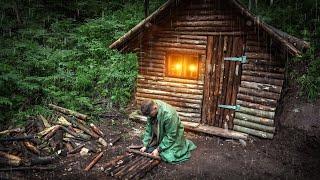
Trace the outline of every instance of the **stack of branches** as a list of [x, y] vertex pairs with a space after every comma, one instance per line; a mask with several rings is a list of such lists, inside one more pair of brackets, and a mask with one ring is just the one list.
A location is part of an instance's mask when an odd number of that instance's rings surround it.
[[84, 155], [91, 153], [97, 153], [96, 157], [84, 170], [90, 170], [95, 163], [100, 159], [103, 154], [103, 150], [107, 148], [107, 146], [112, 145], [121, 138], [119, 137], [108, 144], [105, 139], [105, 135], [97, 126], [92, 123], [88, 123], [89, 116], [68, 109], [51, 104], [48, 106], [55, 111], [49, 118], [40, 115], [28, 121], [25, 128], [18, 128], [8, 129], [0, 132], [0, 166], [4, 166], [0, 171], [25, 170], [50, 170], [56, 167], [51, 165], [61, 157], [69, 156], [73, 156], [77, 154]]

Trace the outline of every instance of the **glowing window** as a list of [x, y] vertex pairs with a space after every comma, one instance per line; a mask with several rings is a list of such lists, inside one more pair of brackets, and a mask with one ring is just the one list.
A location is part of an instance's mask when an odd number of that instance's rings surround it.
[[166, 76], [173, 77], [182, 78], [193, 79], [197, 79], [198, 77], [199, 63], [199, 59], [197, 55], [173, 54], [168, 54], [166, 58]]

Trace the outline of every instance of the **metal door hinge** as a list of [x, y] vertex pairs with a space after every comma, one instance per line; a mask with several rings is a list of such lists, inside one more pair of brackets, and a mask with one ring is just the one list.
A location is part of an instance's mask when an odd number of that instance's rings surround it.
[[236, 106], [229, 105], [225, 105], [219, 104], [218, 107], [221, 108], [234, 110], [238, 111], [236, 110], [240, 110], [240, 105], [234, 105]]
[[247, 59], [246, 56], [242, 56], [240, 57], [224, 57], [224, 60], [233, 61], [237, 61], [243, 63], [247, 63]]

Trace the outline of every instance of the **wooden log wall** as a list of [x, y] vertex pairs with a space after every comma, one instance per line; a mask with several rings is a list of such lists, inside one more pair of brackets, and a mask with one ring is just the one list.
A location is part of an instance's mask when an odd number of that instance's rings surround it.
[[272, 42], [267, 36], [258, 29], [253, 29], [247, 33], [246, 50], [245, 54], [248, 60], [248, 63], [242, 65], [241, 84], [238, 91], [236, 104], [241, 106], [240, 110], [235, 113], [233, 130], [242, 132], [264, 138], [272, 139], [275, 132], [275, 121], [274, 123], [275, 112], [279, 101], [284, 79], [284, 69], [283, 62], [276, 49], [273, 47]]
[[[151, 25], [149, 29], [145, 31], [144, 37], [137, 43], [140, 49], [139, 55], [139, 74], [137, 83], [136, 98], [137, 105], [141, 105], [142, 101], [149, 98], [162, 100], [170, 104], [176, 108], [181, 119], [186, 121], [201, 122], [202, 105], [203, 101], [204, 76], [206, 56], [207, 42], [208, 36], [219, 35], [236, 35], [243, 34], [240, 27], [243, 23], [237, 14], [234, 13], [223, 0], [193, 0], [181, 2], [177, 9], [168, 9], [165, 17], [158, 18], [159, 23]], [[200, 61], [199, 76], [198, 80], [192, 80], [177, 78], [165, 77], [165, 58], [168, 53], [179, 53], [184, 54], [197, 55]]]

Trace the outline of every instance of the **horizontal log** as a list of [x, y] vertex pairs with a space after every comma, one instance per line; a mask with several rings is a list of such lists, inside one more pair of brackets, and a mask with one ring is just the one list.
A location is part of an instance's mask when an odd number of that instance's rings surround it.
[[171, 34], [171, 33], [173, 34], [180, 35], [178, 34], [189, 35], [195, 35], [212, 36], [217, 36], [219, 35], [224, 36], [222, 35], [231, 36], [236, 36], [240, 35], [239, 36], [244, 34], [245, 33], [241, 31], [237, 31], [221, 32], [214, 32], [198, 31], [193, 31], [195, 32], [189, 31], [162, 31], [162, 33]]
[[184, 35], [174, 34], [162, 33], [161, 31], [156, 34], [153, 35], [158, 38], [160, 39], [158, 40], [169, 38], [176, 39], [180, 39], [193, 40], [202, 41], [206, 42], [207, 41], [207, 37], [205, 36], [189, 35]]
[[182, 21], [209, 21], [226, 20], [232, 20], [236, 19], [236, 16], [228, 15], [209, 15], [205, 16], [197, 15], [182, 15], [184, 16], [179, 16], [179, 20]]
[[177, 111], [178, 115], [183, 117], [192, 119], [193, 118], [200, 118], [201, 117], [201, 113], [186, 113]]
[[251, 46], [262, 47], [268, 47], [269, 45], [270, 44], [266, 41], [252, 40], [247, 40], [246, 43], [247, 46]]
[[21, 133], [25, 131], [25, 129], [23, 128], [12, 128], [14, 129], [9, 129], [1, 131], [0, 134], [1, 135], [7, 135], [13, 133]]
[[169, 38], [165, 37], [167, 38], [162, 38], [156, 39], [158, 40], [154, 42], [167, 43], [173, 43], [188, 44], [195, 45], [193, 44], [198, 45], [206, 45], [206, 41], [205, 40], [189, 39], [173, 38]]
[[194, 10], [182, 11], [178, 12], [178, 14], [179, 16], [184, 15], [191, 15], [189, 16], [196, 15], [231, 15], [235, 13], [230, 9], [228, 11], [224, 10], [219, 10], [211, 9], [213, 10], [208, 11], [210, 10]]
[[277, 100], [281, 99], [280, 98], [280, 94], [271, 92], [264, 91], [253, 89], [243, 87], [239, 87], [239, 88], [238, 92], [245, 95], [251, 95], [257, 97], [261, 97]]
[[169, 96], [165, 96], [154, 94], [150, 94], [137, 92], [136, 95], [136, 97], [140, 97], [148, 99], [157, 99], [165, 101], [172, 101], [177, 102], [186, 103], [201, 104], [202, 102], [201, 100], [197, 100], [184, 98], [180, 98]]
[[244, 127], [251, 128], [257, 130], [261, 130], [259, 131], [274, 133], [275, 131], [275, 127], [268, 126], [255, 123], [251, 123], [253, 122], [238, 119], [234, 119], [233, 122], [236, 126], [237, 125]]
[[164, 65], [165, 64], [156, 64], [150, 61], [149, 62], [147, 61], [141, 61], [137, 64], [139, 64], [139, 67], [151, 68], [162, 69], [163, 72], [165, 68]]
[[237, 125], [234, 125], [233, 129], [236, 131], [237, 131], [249, 134], [260, 137], [264, 138], [273, 139], [273, 136], [275, 136], [271, 133], [269, 133], [261, 131], [248, 128]]
[[259, 83], [253, 82], [241, 81], [241, 87], [256, 89], [256, 90], [263, 91], [279, 93], [280, 95], [282, 88], [281, 86], [277, 86], [268, 84]]
[[247, 52], [259, 52], [268, 53], [270, 51], [270, 47], [263, 47], [248, 45], [246, 45], [245, 50]]
[[61, 107], [58, 106], [53, 104], [49, 104], [48, 106], [52, 109], [68, 115], [71, 115], [83, 120], [89, 119], [88, 118], [88, 116], [84, 114], [79, 113], [75, 111], [71, 110]]
[[[186, 103], [182, 102], [170, 101], [166, 100], [167, 103], [175, 107], [186, 108], [201, 109], [201, 105], [200, 104]], [[136, 97], [136, 100], [141, 101], [143, 101], [148, 99], [150, 98]]]
[[203, 49], [192, 49], [191, 47], [189, 48], [170, 47], [166, 47], [152, 46], [151, 48], [158, 50], [167, 51], [177, 53], [192, 53], [205, 54], [205, 50]]
[[154, 156], [148, 153], [144, 153], [137, 150], [131, 149], [127, 149], [127, 153], [128, 152], [140, 155], [153, 159], [161, 161], [161, 158], [158, 156]]
[[145, 79], [157, 81], [169, 82], [176, 83], [188, 84], [201, 85], [203, 86], [204, 82], [199, 80], [195, 80], [185, 79], [178, 78], [166, 77], [158, 76], [142, 75], [138, 75], [138, 78], [143, 79]]
[[254, 103], [268, 106], [276, 107], [277, 105], [277, 100], [265, 98], [253, 96], [251, 95], [247, 95], [240, 93], [237, 94], [237, 99], [245, 101]]
[[138, 86], [137, 91], [137, 92], [151, 94], [155, 94], [167, 96], [171, 96], [181, 98], [186, 98], [191, 99], [202, 100], [203, 96], [201, 95], [195, 95], [194, 93], [194, 95], [182, 93], [172, 92], [170, 92], [162, 90], [154, 90], [143, 88], [139, 88]]
[[250, 82], [256, 82], [265, 84], [269, 84], [273, 85], [282, 86], [283, 84], [283, 80], [275, 79], [268, 78], [264, 77], [258, 77], [254, 76], [243, 75], [241, 76], [241, 80], [242, 80]]
[[266, 111], [260, 110], [244, 107], [241, 107], [240, 105], [240, 109], [238, 111], [242, 113], [248, 114], [256, 116], [263, 117], [267, 118], [272, 119], [274, 118], [275, 112]]
[[272, 58], [271, 54], [269, 53], [253, 52], [247, 52], [244, 54], [248, 57], [246, 58], [261, 59], [271, 60]]
[[151, 49], [149, 49], [145, 52], [147, 53], [143, 56], [145, 60], [146, 59], [151, 59], [160, 60], [165, 59], [165, 54], [163, 55], [158, 55], [153, 53], [156, 52]]
[[149, 67], [145, 66], [140, 66], [138, 67], [139, 71], [144, 72], [153, 72], [160, 73], [164, 73], [164, 69], [162, 68]]
[[286, 70], [284, 68], [278, 67], [263, 66], [259, 66], [251, 64], [243, 64], [242, 66], [242, 70], [245, 71], [245, 70], [260, 71], [265, 72], [278, 73], [282, 73]]
[[274, 112], [276, 108], [275, 107], [267, 106], [255, 103], [244, 101], [237, 99], [236, 102], [237, 105], [243, 106], [249, 108], [257, 109], [266, 111], [270, 111]]
[[155, 47], [173, 48], [192, 49], [204, 50], [206, 49], [206, 45], [192, 44], [176, 43], [170, 42], [172, 43], [168, 42], [170, 43], [166, 42], [162, 42], [158, 41], [156, 42], [152, 42], [150, 45], [150, 46]]
[[155, 72], [145, 71], [139, 70], [139, 75], [144, 75], [153, 76], [157, 76], [161, 77], [164, 76], [164, 73]]
[[239, 112], [235, 112], [235, 118], [245, 120], [256, 123], [265, 125], [272, 126], [274, 125], [274, 121], [275, 120], [271, 119], [260, 117], [255, 116]]
[[192, 84], [188, 84], [173, 82], [168, 82], [161, 80], [155, 81], [157, 80], [152, 80], [138, 77], [138, 83], [143, 84], [155, 84], [155, 83], [161, 86], [165, 86], [175, 88], [183, 88], [199, 90], [203, 91], [203, 85]]
[[279, 73], [263, 72], [255, 71], [247, 70], [243, 70], [242, 73], [242, 75], [254, 76], [258, 77], [262, 77], [276, 79], [284, 80], [284, 75], [283, 73]]
[[201, 95], [203, 94], [203, 90], [195, 89], [182, 88], [178, 87], [172, 88], [168, 86], [161, 85], [156, 83], [139, 83], [137, 84], [138, 88], [143, 88], [153, 90], [162, 90], [162, 91], [178, 93], [189, 94], [192, 96], [195, 95]]
[[164, 68], [165, 59], [158, 59], [146, 58], [142, 58], [144, 59], [139, 59], [138, 63], [141, 64], [147, 64], [157, 66]]
[[256, 65], [268, 66], [277, 67], [281, 67], [283, 66], [283, 62], [282, 61], [274, 60], [269, 60], [259, 59], [247, 58], [247, 63], [250, 64], [254, 65], [258, 66]]
[[196, 21], [176, 21], [172, 23], [172, 25], [173, 27], [178, 26], [187, 26], [191, 27], [196, 26], [196, 27], [203, 26], [234, 26], [235, 24], [235, 22], [231, 20], [231, 21], [226, 20], [218, 21], [202, 21], [198, 20]]

